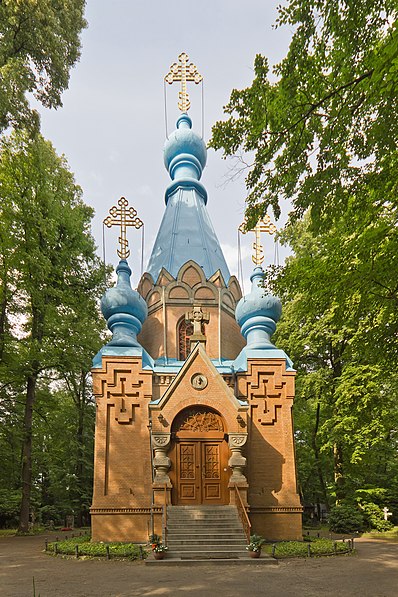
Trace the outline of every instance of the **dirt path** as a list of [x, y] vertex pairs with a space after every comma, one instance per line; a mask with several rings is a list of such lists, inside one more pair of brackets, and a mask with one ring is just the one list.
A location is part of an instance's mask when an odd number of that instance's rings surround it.
[[358, 597], [398, 597], [398, 543], [393, 543], [358, 539], [356, 543], [357, 555], [304, 560], [300, 559], [279, 562], [279, 566], [243, 565], [159, 568], [146, 566], [142, 563], [69, 560], [51, 557], [42, 552], [44, 545], [44, 536], [0, 538], [0, 597], [33, 597], [32, 578], [35, 577], [36, 597], [130, 597], [135, 596], [156, 597], [169, 596], [184, 597], [222, 596], [235, 597], [255, 597], [263, 595], [269, 597], [316, 597], [341, 596]]

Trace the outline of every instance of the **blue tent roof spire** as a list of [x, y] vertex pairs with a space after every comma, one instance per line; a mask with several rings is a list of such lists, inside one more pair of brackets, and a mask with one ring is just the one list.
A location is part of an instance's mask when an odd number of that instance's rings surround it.
[[204, 140], [192, 130], [192, 122], [188, 114], [184, 113], [177, 120], [177, 127], [164, 144], [164, 162], [172, 181], [167, 188], [165, 194], [166, 208], [148, 265], [148, 271], [155, 281], [163, 267], [175, 278], [181, 266], [189, 260], [193, 260], [203, 268], [207, 280], [219, 269], [227, 283], [230, 277], [230, 273], [206, 209], [207, 192], [200, 180], [207, 158], [207, 152]]

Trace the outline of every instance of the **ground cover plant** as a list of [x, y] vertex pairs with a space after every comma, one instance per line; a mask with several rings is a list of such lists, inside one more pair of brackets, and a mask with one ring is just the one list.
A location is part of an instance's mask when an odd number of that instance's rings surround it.
[[79, 556], [94, 557], [107, 557], [109, 553], [109, 558], [120, 558], [132, 560], [136, 560], [146, 556], [146, 552], [142, 550], [136, 545], [132, 543], [115, 543], [91, 542], [89, 534], [84, 536], [67, 539], [61, 541], [48, 543], [47, 547], [47, 551], [54, 554], [67, 555], [76, 555], [76, 546], [78, 546], [78, 552]]
[[[266, 553], [271, 554], [277, 559], [291, 557], [325, 556], [328, 555], [347, 553], [351, 551], [349, 543], [340, 541], [337, 542], [330, 539], [322, 538], [311, 538], [311, 541], [285, 541], [277, 543], [273, 545], [267, 545], [262, 548]], [[310, 545], [310, 554], [308, 548]]]

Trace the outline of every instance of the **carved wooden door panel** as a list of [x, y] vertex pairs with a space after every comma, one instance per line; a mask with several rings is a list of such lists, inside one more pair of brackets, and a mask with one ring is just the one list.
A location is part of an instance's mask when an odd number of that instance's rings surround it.
[[193, 505], [201, 503], [201, 473], [200, 452], [198, 449], [198, 442], [192, 441], [182, 441], [177, 444], [177, 489], [178, 503], [182, 505]]
[[177, 503], [181, 505], [212, 504], [218, 505], [225, 503], [225, 489], [227, 482], [227, 462], [225, 456], [225, 442], [208, 440], [194, 441], [181, 441], [177, 443]]
[[215, 412], [200, 406], [195, 406], [181, 411], [173, 424], [173, 431], [175, 435], [175, 441], [171, 456], [173, 461], [171, 476], [174, 487], [173, 492], [173, 503], [183, 505], [210, 504], [219, 505], [227, 503], [228, 485], [228, 447], [225, 437], [223, 424], [221, 416]]
[[222, 479], [221, 457], [220, 450], [221, 446], [219, 442], [206, 441], [201, 443], [202, 482], [202, 504], [220, 503], [222, 499], [222, 487], [221, 483]]

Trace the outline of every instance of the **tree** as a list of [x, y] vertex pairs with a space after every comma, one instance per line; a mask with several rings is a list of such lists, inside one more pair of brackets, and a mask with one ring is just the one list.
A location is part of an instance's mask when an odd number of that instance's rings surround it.
[[289, 0], [279, 11], [278, 26], [287, 25], [294, 31], [286, 57], [274, 68], [275, 82], [270, 82], [268, 60], [259, 54], [255, 59], [253, 84], [245, 90], [233, 90], [225, 110], [228, 120], [214, 124], [211, 146], [224, 151], [224, 156], [234, 155], [247, 175], [247, 212], [249, 229], [271, 206], [278, 218], [282, 199], [293, 205], [289, 226], [282, 236], [295, 253], [277, 277], [276, 287], [285, 305], [285, 316], [278, 329], [278, 340], [299, 366], [296, 412], [300, 480], [310, 484], [302, 489], [312, 500], [347, 499], [369, 483], [371, 492], [380, 484], [396, 486], [397, 478], [392, 456], [396, 447], [397, 336], [398, 266], [397, 203], [398, 77], [398, 28], [396, 0], [366, 0], [359, 5], [355, 0]]
[[278, 218], [281, 198], [293, 202], [295, 216], [300, 217], [309, 207], [314, 224], [328, 226], [336, 210], [344, 210], [351, 196], [371, 185], [376, 192], [375, 203], [397, 209], [397, 197], [398, 87], [398, 32], [396, 0], [364, 0], [360, 5], [354, 0], [289, 0], [286, 6], [279, 8], [278, 26], [287, 25], [294, 30], [287, 56], [273, 69], [278, 81], [272, 84], [268, 79], [268, 60], [259, 54], [254, 64], [255, 77], [251, 86], [243, 90], [233, 90], [225, 111], [230, 118], [214, 125], [210, 145], [216, 149], [222, 148], [225, 156], [247, 152], [254, 157], [247, 176], [249, 223], [254, 224], [270, 205]]
[[38, 128], [38, 113], [29, 107], [27, 93], [32, 93], [45, 107], [54, 108], [61, 106], [61, 94], [68, 86], [70, 70], [80, 57], [80, 41], [79, 36], [86, 23], [84, 16], [85, 0], [3, 0], [0, 4], [0, 34], [1, 38], [0, 61], [0, 132], [10, 126], [21, 127]]
[[[45, 372], [54, 379], [56, 371], [63, 371], [65, 354], [67, 353], [71, 370], [81, 369], [82, 346], [93, 354], [100, 345], [100, 321], [97, 316], [96, 301], [103, 289], [103, 269], [95, 252], [95, 245], [88, 228], [93, 211], [81, 201], [81, 189], [76, 185], [64, 159], [57, 156], [51, 144], [38, 135], [32, 140], [22, 133], [1, 140], [0, 191], [3, 201], [1, 207], [0, 239], [4, 241], [6, 249], [2, 263], [3, 279], [8, 280], [8, 287], [5, 291], [7, 323], [4, 327], [2, 343], [5, 347], [2, 366], [3, 390], [10, 402], [20, 401], [23, 391], [22, 488], [22, 499], [19, 531], [27, 531], [32, 485], [32, 418], [39, 383]], [[86, 368], [89, 355], [84, 355]]]
[[[365, 487], [387, 487], [398, 481], [394, 467], [395, 433], [398, 426], [396, 354], [396, 338], [398, 330], [398, 320], [395, 304], [378, 291], [378, 282], [394, 261], [398, 236], [394, 229], [384, 236], [390, 222], [390, 214], [386, 210], [384, 222], [381, 217], [369, 227], [361, 224], [356, 205], [352, 202], [349, 209], [338, 218], [329, 230], [315, 235], [311, 229], [309, 216], [287, 228], [281, 237], [289, 242], [294, 252], [272, 284], [285, 305], [283, 318], [277, 329], [277, 343], [289, 353], [298, 367], [297, 397], [295, 407], [297, 451], [302, 492], [306, 501], [330, 503], [332, 496], [340, 502], [354, 498], [356, 490]], [[380, 235], [380, 251], [374, 254], [372, 263], [367, 252], [362, 256], [360, 250], [367, 246], [362, 237], [370, 234]], [[365, 199], [362, 203], [362, 215], [367, 212]]]

